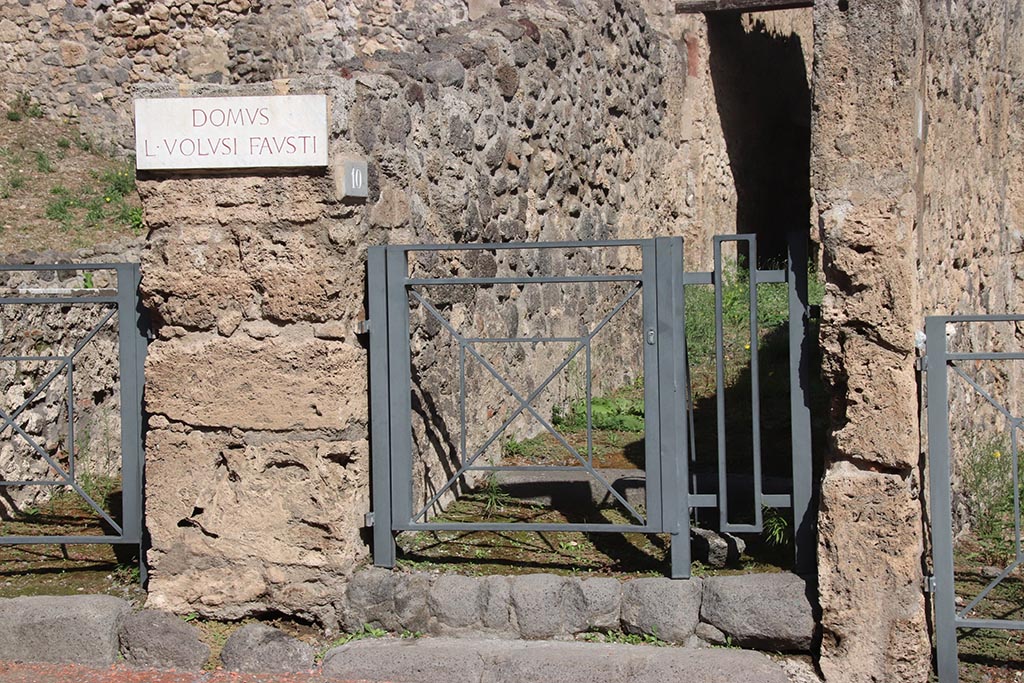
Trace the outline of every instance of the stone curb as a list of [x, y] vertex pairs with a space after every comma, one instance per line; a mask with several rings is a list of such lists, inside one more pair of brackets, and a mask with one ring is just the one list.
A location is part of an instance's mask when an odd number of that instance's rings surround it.
[[[449, 574], [403, 573], [373, 567], [355, 573], [348, 585], [342, 611], [344, 627], [352, 632], [367, 624], [394, 632], [407, 631], [443, 636], [480, 636], [529, 639], [569, 638], [584, 632], [614, 630], [653, 636], [675, 644], [686, 644], [695, 634], [704, 641], [717, 645], [726, 642], [742, 646], [792, 652], [809, 652], [816, 623], [806, 581], [792, 574], [756, 574], [674, 580], [663, 578], [614, 579], [569, 577], [546, 574], [476, 577]], [[698, 630], [699, 623], [708, 627]]]
[[736, 681], [757, 681], [761, 683], [788, 683], [789, 678], [782, 667], [761, 653], [732, 649], [665, 648], [627, 645], [567, 642], [449, 639], [444, 637], [406, 640], [393, 639], [365, 640], [334, 648], [325, 655], [322, 670], [324, 677], [348, 680], [391, 681], [395, 683], [449, 683], [455, 680], [483, 680], [498, 683], [550, 683], [557, 680], [578, 683], [621, 681], [632, 683], [663, 683], [667, 681], [685, 681], [689, 683], [732, 683]]
[[[447, 574], [403, 573], [373, 568], [353, 574], [343, 601], [344, 626], [352, 632], [368, 624], [394, 632], [407, 631], [440, 636], [483, 637], [518, 640], [570, 639], [588, 631], [618, 631], [655, 637], [676, 644], [724, 644], [788, 652], [809, 652], [816, 627], [810, 590], [804, 580], [792, 574], [756, 574], [672, 580], [665, 578], [581, 578], [545, 574], [475, 577]], [[0, 630], [0, 660], [109, 665], [121, 658], [135, 667], [199, 669], [209, 657], [209, 649], [199, 641], [197, 629], [168, 613], [146, 610], [134, 612], [126, 601], [108, 595], [0, 598], [0, 623], [11, 625]], [[276, 672], [308, 670], [314, 665], [312, 648], [264, 624], [250, 624], [232, 634], [222, 656], [227, 669], [245, 672]]]

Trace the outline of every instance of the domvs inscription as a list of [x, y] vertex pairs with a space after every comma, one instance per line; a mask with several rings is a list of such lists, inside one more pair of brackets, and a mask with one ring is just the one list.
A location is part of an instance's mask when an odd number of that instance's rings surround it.
[[138, 170], [167, 170], [269, 167], [314, 167], [327, 165], [327, 107], [325, 94], [288, 96], [139, 99], [135, 101], [136, 154]]

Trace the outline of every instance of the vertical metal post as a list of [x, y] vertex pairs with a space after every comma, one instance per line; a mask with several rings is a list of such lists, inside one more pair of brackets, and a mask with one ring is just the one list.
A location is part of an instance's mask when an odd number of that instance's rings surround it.
[[957, 650], [951, 503], [951, 473], [948, 425], [948, 383], [946, 354], [945, 319], [941, 317], [926, 317], [927, 425], [929, 460], [928, 464], [935, 587], [934, 592], [936, 662], [940, 683], [958, 683], [958, 657]]
[[689, 517], [686, 399], [684, 308], [683, 263], [683, 243], [681, 238], [656, 238], [655, 246], [657, 262], [657, 320], [660, 450], [662, 461], [662, 482], [661, 493], [664, 527], [670, 534], [671, 578], [689, 578], [691, 569]]
[[69, 462], [68, 473], [73, 481], [76, 479], [76, 471], [75, 442], [76, 438], [74, 426], [75, 417], [74, 410], [74, 365], [75, 363], [73, 355], [69, 355], [67, 362], [67, 385], [66, 392], [68, 424], [67, 429], [67, 443]]
[[657, 529], [664, 529], [663, 511], [665, 487], [663, 482], [660, 420], [659, 355], [657, 290], [658, 292], [656, 242], [652, 240], [644, 240], [642, 247], [642, 273], [641, 277], [642, 315], [643, 326], [641, 331], [643, 351], [645, 434], [645, 458], [647, 526]]
[[763, 530], [763, 491], [761, 441], [760, 406], [759, 345], [757, 299], [758, 301], [758, 278], [756, 237], [752, 235], [747, 237], [749, 262], [748, 271], [750, 371], [751, 381], [751, 415], [752, 461], [754, 522], [752, 531], [759, 532]]
[[816, 564], [817, 527], [813, 502], [813, 482], [812, 441], [810, 407], [810, 317], [808, 287], [808, 259], [807, 234], [792, 230], [788, 235], [787, 281], [789, 310], [788, 316], [790, 411], [792, 471], [792, 503], [796, 573], [807, 576], [814, 573]]
[[125, 543], [139, 545], [140, 579], [145, 584], [147, 575], [142, 536], [144, 464], [143, 429], [143, 405], [144, 369], [147, 341], [139, 294], [141, 279], [139, 264], [120, 264], [116, 267], [117, 287], [120, 395], [122, 467], [122, 536]]
[[726, 462], [726, 438], [725, 421], [726, 417], [725, 394], [725, 372], [723, 303], [724, 291], [724, 270], [722, 260], [722, 239], [715, 237], [713, 243], [713, 270], [715, 337], [716, 395], [717, 468], [718, 474], [717, 499], [720, 530], [725, 531], [729, 526], [728, 503], [728, 476]]
[[391, 489], [392, 524], [405, 525], [412, 521], [413, 489], [412, 485], [411, 360], [409, 314], [409, 299], [406, 282], [408, 274], [408, 252], [400, 246], [388, 246], [386, 252], [388, 351], [388, 385], [390, 409]]
[[387, 287], [386, 267], [387, 263], [385, 247], [369, 247], [367, 259], [367, 275], [369, 330], [369, 370], [371, 437], [371, 488], [373, 519], [373, 561], [376, 566], [393, 568], [396, 558], [396, 548], [392, 531], [391, 500], [390, 423], [389, 415]]

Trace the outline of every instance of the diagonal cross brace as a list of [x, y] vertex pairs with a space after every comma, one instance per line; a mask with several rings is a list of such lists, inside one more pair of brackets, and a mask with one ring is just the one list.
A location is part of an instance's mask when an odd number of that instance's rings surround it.
[[13, 422], [52, 382], [73, 360], [77, 355], [99, 332], [102, 328], [113, 316], [117, 312], [116, 308], [110, 310], [98, 324], [94, 326], [87, 336], [76, 346], [68, 356], [60, 357], [61, 363], [47, 375], [37, 388], [33, 391], [15, 411], [8, 416], [0, 410], [0, 417], [5, 422], [0, 428], [0, 433], [8, 426], [14, 426]]
[[955, 363], [951, 361], [948, 364], [954, 371], [966, 381], [985, 399], [1012, 423], [1016, 423], [1020, 418], [1017, 418], [1005, 407], [995, 399], [971, 377], [965, 372]]
[[[49, 386], [62, 370], [71, 368], [75, 357], [99, 332], [112, 318], [118, 312], [115, 307], [107, 313], [75, 347], [69, 355], [60, 359], [60, 364], [44, 378], [40, 384], [24, 401], [16, 410], [9, 414], [0, 408], [0, 432], [10, 427], [25, 440], [32, 449], [45, 460], [63, 481], [64, 485], [70, 486], [86, 501], [88, 505], [120, 534], [124, 531], [84, 490], [67, 471], [26, 432], [14, 422], [26, 408]], [[69, 447], [72, 451], [71, 458], [73, 459], [74, 443]]]
[[636, 285], [591, 332], [583, 337], [580, 343], [556, 369], [526, 399], [514, 389], [507, 381], [439, 311], [417, 292], [413, 291], [413, 295], [438, 322], [449, 331], [462, 347], [468, 350], [520, 404], [512, 414], [458, 470], [439, 490], [414, 517], [414, 521], [423, 517], [432, 505], [458, 480], [501, 434], [524, 410], [530, 412], [581, 464], [586, 470], [643, 525], [644, 519], [585, 458], [530, 405], [570, 361], [590, 345], [591, 341], [603, 328], [640, 290], [640, 285]]

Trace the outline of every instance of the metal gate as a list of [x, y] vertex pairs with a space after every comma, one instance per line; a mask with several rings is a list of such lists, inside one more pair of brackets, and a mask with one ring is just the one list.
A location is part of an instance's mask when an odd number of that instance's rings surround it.
[[[30, 307], [46, 307], [66, 313], [74, 308], [85, 308], [87, 316], [95, 311], [94, 319], [76, 333], [81, 336], [60, 353], [39, 353], [47, 346], [31, 336], [31, 328], [21, 340], [0, 339], [16, 352], [0, 355], [0, 362], [14, 368], [10, 378], [17, 378], [22, 364], [33, 364], [42, 367], [53, 366], [13, 410], [0, 409], [0, 438], [28, 444], [32, 455], [45, 464], [46, 477], [27, 480], [0, 480], [0, 494], [18, 487], [41, 487], [54, 490], [70, 490], [82, 500], [101, 522], [106, 533], [93, 535], [38, 534], [0, 535], [0, 544], [83, 544], [100, 543], [142, 545], [143, 491], [142, 407], [143, 371], [147, 340], [138, 292], [140, 280], [139, 264], [130, 263], [45, 265], [0, 265], [0, 273], [9, 277], [19, 271], [38, 274], [49, 273], [48, 279], [56, 279], [53, 274], [81, 273], [81, 287], [38, 285], [9, 287], [0, 296], [0, 308], [14, 309], [17, 317], [24, 319]], [[120, 403], [120, 519], [91, 496], [83, 485], [80, 459], [82, 455], [75, 432], [77, 403], [75, 375], [80, 355], [101, 333], [116, 326], [118, 359], [118, 388]], [[48, 449], [20, 424], [22, 415], [49, 390], [62, 375], [64, 385], [61, 412], [66, 417], [64, 449]], [[145, 568], [140, 547], [141, 578], [145, 581]], [[117, 286], [107, 286], [106, 282], [115, 279]], [[1, 387], [0, 396], [9, 388]]]
[[[682, 239], [677, 237], [632, 240], [444, 245], [394, 245], [370, 248], [368, 258], [372, 488], [373, 555], [376, 566], [392, 567], [396, 559], [394, 532], [422, 530], [497, 530], [670, 533], [671, 577], [688, 579], [691, 569], [689, 540], [692, 510], [717, 507], [721, 531], [758, 532], [763, 528], [761, 505], [793, 508], [798, 569], [807, 570], [813, 561], [815, 539], [811, 514], [810, 420], [807, 375], [807, 335], [806, 252], [798, 239], [793, 241], [788, 267], [777, 270], [758, 270], [754, 235], [731, 235], [714, 238], [714, 272], [684, 272]], [[718, 397], [718, 471], [711, 485], [691, 474], [693, 416], [687, 374], [684, 291], [690, 286], [715, 287], [716, 351], [719, 386], [723, 381], [724, 352], [722, 334], [723, 281], [722, 244], [741, 241], [749, 251], [750, 326], [754, 520], [735, 524], [730, 517], [724, 393]], [[519, 415], [529, 414], [576, 459], [572, 467], [591, 476], [608, 496], [629, 511], [629, 524], [577, 523], [566, 524], [429, 521], [429, 511], [447, 495], [455, 492], [461, 479], [472, 472], [552, 470], [550, 466], [505, 466], [482, 462], [481, 457]], [[644, 509], [637, 509], [594, 467], [591, 447], [591, 359], [594, 337], [631, 302], [640, 301], [637, 323], [642, 353], [644, 440], [646, 496]], [[599, 283], [622, 283], [626, 293], [572, 336], [487, 336], [470, 333], [445, 316], [431, 292], [448, 288], [540, 285], [587, 286]], [[412, 307], [457, 344], [458, 358], [450, 370], [459, 405], [457, 434], [451, 436], [455, 463], [442, 484], [415, 505], [413, 471], [413, 337], [417, 333], [409, 318]], [[761, 445], [759, 416], [757, 292], [758, 284], [789, 282], [789, 366], [793, 477], [790, 491], [765, 493], [761, 476]], [[634, 272], [593, 272], [578, 274], [535, 274], [527, 267], [504, 274], [462, 275], [410, 273], [410, 258], [441, 258], [454, 252], [501, 254], [633, 248], [642, 255]], [[580, 356], [587, 368], [585, 394], [587, 446], [574, 449], [533, 405], [563, 370]], [[520, 390], [477, 349], [482, 344], [536, 345], [545, 343], [571, 344], [567, 357], [530, 390]], [[494, 420], [483, 443], [467, 445], [466, 365], [470, 358], [515, 399], [515, 410]]]
[[[926, 375], [928, 456], [933, 572], [930, 584], [934, 604], [936, 661], [940, 683], [956, 683], [959, 679], [957, 629], [1024, 630], [1024, 621], [971, 617], [973, 611], [1024, 562], [1021, 531], [1021, 511], [1019, 470], [1020, 438], [1024, 428], [1024, 417], [1014, 414], [1006, 404], [1006, 397], [995, 395], [984, 387], [972, 373], [981, 361], [1000, 362], [1024, 361], [1023, 352], [957, 352], [949, 348], [947, 334], [962, 326], [979, 323], [1024, 323], [1024, 315], [927, 316], [925, 332], [927, 343], [925, 365]], [[959, 608], [954, 576], [953, 497], [953, 470], [950, 433], [950, 378], [962, 383], [959, 388], [973, 395], [1002, 419], [1008, 436], [1010, 475], [1012, 479], [1012, 559], [1006, 568], [1000, 571], [970, 600], [963, 600]]]

